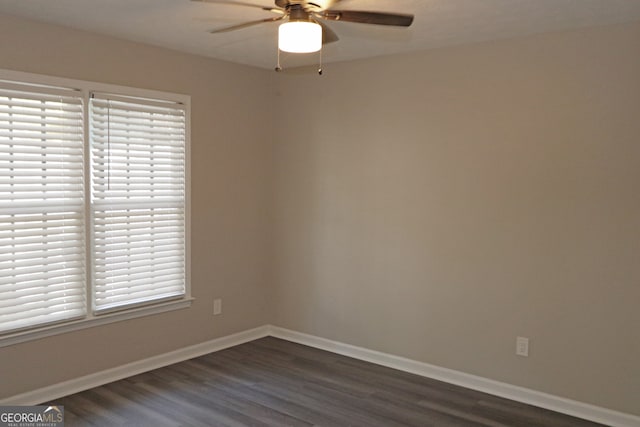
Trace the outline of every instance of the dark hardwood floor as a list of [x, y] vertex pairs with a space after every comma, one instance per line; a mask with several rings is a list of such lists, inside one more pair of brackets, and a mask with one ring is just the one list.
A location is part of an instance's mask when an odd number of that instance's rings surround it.
[[284, 426], [490, 426], [593, 427], [597, 424], [399, 371], [274, 338], [265, 338], [69, 396], [48, 403], [64, 405], [66, 426]]

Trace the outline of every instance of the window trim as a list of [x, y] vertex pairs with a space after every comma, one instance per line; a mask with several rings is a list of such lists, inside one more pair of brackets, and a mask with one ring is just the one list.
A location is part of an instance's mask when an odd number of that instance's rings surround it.
[[178, 299], [158, 301], [125, 309], [96, 314], [91, 306], [93, 287], [91, 265], [92, 248], [91, 246], [93, 229], [89, 203], [85, 203], [85, 223], [86, 283], [86, 311], [83, 317], [10, 332], [0, 335], [0, 348], [11, 345], [87, 328], [182, 309], [189, 308], [194, 300], [191, 294], [191, 162], [190, 156], [191, 123], [190, 96], [181, 94], [87, 81], [0, 69], [0, 79], [5, 83], [11, 83], [58, 88], [72, 89], [81, 93], [84, 110], [84, 140], [85, 162], [84, 166], [85, 182], [85, 199], [90, 200], [90, 183], [86, 183], [90, 176], [90, 163], [88, 159], [90, 147], [89, 116], [89, 100], [92, 93], [105, 93], [128, 98], [157, 99], [184, 105], [185, 113], [185, 278], [185, 295]]

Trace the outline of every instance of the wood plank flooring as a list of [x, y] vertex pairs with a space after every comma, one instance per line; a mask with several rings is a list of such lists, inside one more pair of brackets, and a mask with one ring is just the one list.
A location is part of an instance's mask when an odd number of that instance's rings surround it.
[[593, 427], [597, 424], [433, 380], [278, 339], [269, 337], [119, 381], [59, 399], [48, 404], [64, 405], [66, 426], [145, 426], [153, 427], [176, 426], [353, 426], [374, 427], [417, 426], [502, 427], [506, 426], [549, 427]]

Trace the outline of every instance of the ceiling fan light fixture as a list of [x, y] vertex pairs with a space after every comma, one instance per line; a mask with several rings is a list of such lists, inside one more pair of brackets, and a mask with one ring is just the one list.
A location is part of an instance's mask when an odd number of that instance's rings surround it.
[[293, 53], [309, 53], [319, 51], [322, 47], [322, 27], [316, 23], [308, 21], [290, 21], [280, 25], [279, 29], [278, 46], [281, 51]]

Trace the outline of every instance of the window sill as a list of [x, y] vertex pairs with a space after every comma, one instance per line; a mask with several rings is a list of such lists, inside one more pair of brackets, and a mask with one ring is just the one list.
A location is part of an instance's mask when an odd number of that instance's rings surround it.
[[16, 344], [74, 331], [136, 318], [188, 308], [192, 305], [194, 298], [188, 296], [187, 298], [128, 310], [127, 311], [110, 313], [98, 316], [89, 316], [85, 318], [54, 325], [45, 326], [27, 331], [23, 331], [0, 337], [0, 348]]

